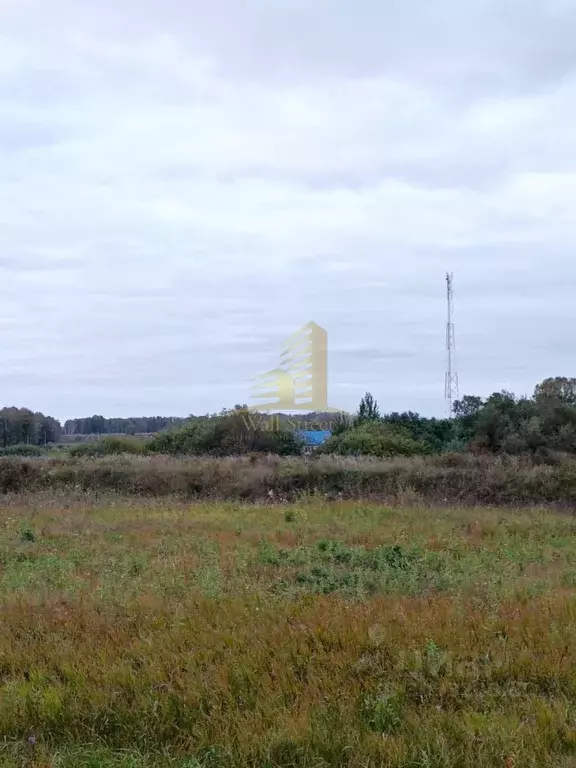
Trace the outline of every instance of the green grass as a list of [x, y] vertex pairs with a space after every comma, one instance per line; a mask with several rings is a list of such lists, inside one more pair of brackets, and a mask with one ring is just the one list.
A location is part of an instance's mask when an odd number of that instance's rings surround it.
[[303, 502], [291, 505], [187, 504], [182, 502], [32, 495], [7, 499], [0, 509], [0, 737], [0, 766], [138, 766], [296, 768], [339, 766], [358, 768], [576, 766], [576, 520], [566, 513], [538, 510], [389, 508], [375, 504]]
[[346, 592], [347, 583], [366, 582], [374, 595], [474, 594], [502, 598], [570, 586], [576, 571], [576, 523], [570, 516], [546, 512], [482, 510], [406, 510], [356, 504], [324, 505], [312, 502], [290, 507], [290, 523], [284, 506], [197, 505], [118, 502], [70, 510], [8, 507], [0, 521], [0, 596], [35, 591], [49, 596], [55, 593], [76, 598], [96, 594], [118, 603], [147, 592], [174, 598], [189, 596], [191, 590], [224, 596], [258, 595], [269, 601], [281, 591], [284, 598], [294, 598], [303, 592]]

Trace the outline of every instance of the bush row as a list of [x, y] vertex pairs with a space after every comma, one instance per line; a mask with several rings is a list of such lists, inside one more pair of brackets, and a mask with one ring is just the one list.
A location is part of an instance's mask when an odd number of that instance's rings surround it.
[[291, 500], [303, 494], [327, 494], [331, 497], [356, 498], [377, 498], [388, 501], [470, 504], [512, 504], [517, 505], [556, 504], [568, 506], [576, 503], [576, 460], [569, 458], [558, 459], [556, 463], [540, 464], [523, 457], [489, 457], [464, 454], [446, 454], [438, 456], [384, 460], [326, 456], [307, 459], [299, 457], [258, 456], [254, 455], [236, 458], [171, 458], [164, 456], [32, 459], [0, 457], [0, 493], [58, 489], [85, 492], [107, 492], [154, 497], [176, 494], [195, 499], [217, 499], [258, 501], [271, 498]]

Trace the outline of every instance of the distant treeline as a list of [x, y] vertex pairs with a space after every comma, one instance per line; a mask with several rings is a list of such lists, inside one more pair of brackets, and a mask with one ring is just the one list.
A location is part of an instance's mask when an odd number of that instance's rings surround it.
[[181, 427], [194, 417], [165, 417], [157, 416], [153, 417], [107, 418], [100, 415], [95, 415], [90, 417], [67, 420], [63, 427], [63, 434], [67, 436], [86, 435], [105, 435], [109, 434], [120, 435], [153, 434], [170, 428]]
[[[157, 433], [168, 429], [179, 428], [194, 422], [215, 419], [224, 415], [228, 411], [223, 411], [217, 414], [193, 415], [186, 417], [167, 417], [157, 416], [153, 417], [109, 418], [99, 415], [83, 418], [67, 420], [64, 424], [62, 431], [65, 436], [70, 437], [81, 435], [148, 435]], [[255, 413], [250, 417], [264, 423], [277, 423], [293, 429], [329, 429], [334, 413], [303, 413], [299, 415], [277, 414], [259, 414]], [[247, 410], [247, 406], [235, 406], [235, 409]]]
[[330, 429], [332, 436], [318, 450], [323, 453], [358, 456], [367, 455], [381, 457], [412, 456], [459, 452], [521, 455], [526, 454], [544, 458], [555, 453], [576, 454], [576, 378], [548, 378], [537, 386], [531, 397], [518, 397], [508, 391], [497, 392], [486, 398], [466, 396], [454, 403], [452, 419], [427, 418], [413, 412], [381, 414], [378, 403], [369, 392], [363, 397], [355, 415], [320, 413], [294, 415], [278, 414], [256, 414], [242, 404], [215, 414], [182, 418], [153, 417], [149, 418], [109, 419], [99, 416], [67, 421], [63, 427], [53, 418], [26, 409], [6, 408], [0, 411], [0, 447], [57, 443], [65, 433], [69, 441], [82, 436], [153, 435], [151, 440], [107, 442], [96, 450], [86, 447], [96, 455], [129, 451], [183, 455], [204, 455], [223, 456], [254, 452], [285, 455], [301, 453], [303, 446], [296, 433], [300, 429]]
[[98, 415], [65, 421], [64, 426], [55, 418], [25, 408], [5, 407], [0, 410], [0, 447], [5, 448], [12, 445], [42, 445], [58, 443], [67, 438], [67, 442], [81, 436], [122, 435], [153, 434], [169, 429], [182, 427], [197, 417], [180, 418], [174, 417], [107, 418]]
[[0, 446], [4, 448], [13, 445], [45, 445], [58, 442], [61, 438], [62, 428], [59, 421], [49, 416], [23, 408], [8, 407], [0, 410]]
[[[44, 445], [62, 442], [73, 442], [82, 438], [91, 438], [109, 435], [152, 435], [169, 430], [177, 430], [187, 425], [213, 422], [223, 417], [228, 411], [224, 410], [217, 414], [191, 415], [184, 417], [166, 417], [162, 416], [117, 418], [107, 418], [101, 415], [67, 420], [63, 425], [55, 418], [23, 408], [5, 407], [0, 410], [0, 449], [15, 445]], [[325, 429], [329, 427], [334, 414], [322, 413], [303, 413], [299, 415], [250, 413], [249, 417], [254, 423], [284, 426], [287, 429]], [[235, 406], [236, 409], [247, 410], [247, 406]]]

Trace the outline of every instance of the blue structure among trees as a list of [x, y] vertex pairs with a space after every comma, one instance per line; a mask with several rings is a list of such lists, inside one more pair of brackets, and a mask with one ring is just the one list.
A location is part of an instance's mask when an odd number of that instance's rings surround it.
[[302, 439], [307, 447], [316, 447], [321, 445], [333, 434], [328, 430], [299, 430], [295, 434]]

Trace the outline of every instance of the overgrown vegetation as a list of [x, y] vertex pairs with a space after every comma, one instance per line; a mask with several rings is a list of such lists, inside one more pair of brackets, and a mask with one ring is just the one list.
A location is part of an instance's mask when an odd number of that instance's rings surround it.
[[24, 444], [14, 444], [16, 445], [11, 445], [5, 448], [0, 448], [0, 456], [40, 457], [46, 454], [38, 445]]
[[113, 437], [109, 436], [97, 441], [86, 443], [80, 443], [75, 445], [69, 449], [69, 455], [74, 458], [83, 457], [98, 457], [124, 455], [128, 454], [137, 455], [142, 455], [147, 452], [147, 446], [145, 442], [134, 438], [122, 437]]
[[188, 505], [172, 499], [162, 503], [51, 495], [9, 498], [0, 509], [0, 608], [2, 612], [0, 700], [0, 764], [9, 768], [141, 768], [237, 768], [412, 768], [424, 766], [467, 768], [573, 766], [576, 752], [574, 703], [576, 656], [576, 520], [564, 514], [492, 509], [394, 509], [365, 502], [328, 504], [312, 500], [270, 508], [232, 504]]
[[263, 501], [300, 498], [304, 494], [327, 495], [331, 498], [370, 498], [396, 502], [447, 504], [494, 504], [511, 505], [550, 504], [569, 506], [576, 504], [576, 461], [568, 456], [544, 463], [524, 456], [476, 456], [469, 454], [444, 454], [437, 456], [387, 459], [322, 456], [310, 458], [251, 455], [244, 457], [225, 458], [217, 457], [116, 456], [79, 458], [64, 457], [39, 460], [23, 458], [0, 458], [0, 493], [62, 489], [75, 493], [88, 491], [109, 492], [140, 496], [159, 497], [175, 494], [190, 499], [215, 499]]
[[[134, 432], [137, 426], [160, 429], [153, 437], [145, 434], [138, 439], [109, 434], [86, 445], [81, 443], [70, 449], [75, 456], [102, 456], [123, 453], [159, 453], [173, 455], [201, 455], [226, 456], [253, 453], [270, 453], [283, 456], [300, 454], [304, 445], [297, 435], [305, 422], [305, 429], [331, 430], [332, 436], [322, 447], [321, 452], [350, 456], [374, 456], [380, 458], [461, 452], [488, 454], [527, 455], [542, 460], [554, 460], [557, 454], [576, 454], [576, 379], [557, 378], [546, 380], [537, 386], [532, 397], [517, 397], [507, 392], [495, 393], [486, 399], [468, 395], [454, 403], [453, 419], [426, 418], [412, 412], [381, 414], [379, 404], [369, 392], [363, 397], [354, 416], [343, 414], [309, 414], [300, 419], [284, 414], [257, 414], [240, 405], [217, 414], [184, 419], [150, 419], [146, 425], [130, 419], [125, 424], [98, 416], [66, 423], [67, 440], [73, 439], [76, 427], [97, 430], [98, 438], [116, 428]], [[47, 445], [60, 439], [61, 427], [54, 419], [22, 409], [0, 410], [0, 450], [19, 445]]]
[[424, 441], [414, 439], [409, 430], [402, 426], [380, 420], [361, 422], [332, 436], [320, 447], [319, 452], [326, 454], [337, 454], [347, 456], [373, 456], [381, 458], [388, 458], [398, 456], [416, 456], [431, 452], [430, 448]]
[[220, 456], [239, 455], [249, 453], [270, 453], [282, 456], [300, 454], [303, 445], [294, 432], [282, 427], [267, 430], [265, 425], [252, 418], [252, 414], [245, 408], [238, 408], [207, 420], [193, 422], [184, 428], [161, 433], [151, 440], [147, 446], [148, 452], [175, 455], [207, 455]]
[[343, 425], [339, 423], [334, 435], [323, 447], [323, 452], [382, 456], [463, 451], [482, 453], [538, 456], [545, 459], [557, 453], [576, 454], [576, 379], [557, 378], [546, 380], [537, 386], [532, 397], [518, 397], [508, 392], [495, 393], [486, 399], [467, 395], [454, 403], [454, 419], [428, 419], [411, 412], [380, 415], [379, 406], [370, 393], [363, 398], [355, 418], [349, 420]]
[[49, 450], [51, 422], [41, 415], [11, 408], [0, 425], [0, 608], [4, 625], [0, 638], [0, 764], [9, 768], [129, 768], [173, 766], [180, 768], [508, 768], [576, 765], [576, 649], [576, 520], [554, 506], [574, 507], [576, 497], [576, 380], [554, 379], [539, 385], [531, 399], [500, 393], [485, 400], [467, 396], [455, 404], [454, 419], [426, 419], [412, 413], [382, 415], [377, 401], [367, 392], [354, 416], [333, 415], [332, 436], [317, 454], [305, 459], [291, 420], [256, 415], [243, 407], [179, 424], [148, 439], [110, 435], [68, 449], [64, 456]]

